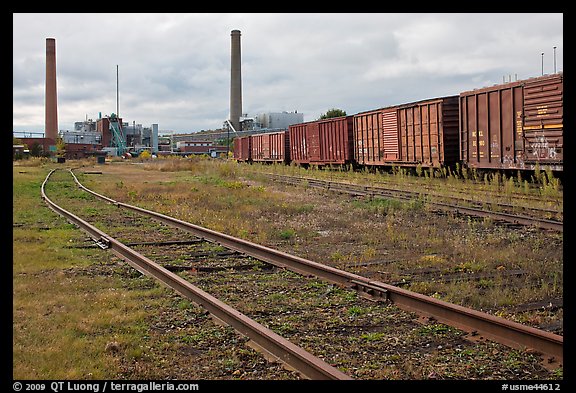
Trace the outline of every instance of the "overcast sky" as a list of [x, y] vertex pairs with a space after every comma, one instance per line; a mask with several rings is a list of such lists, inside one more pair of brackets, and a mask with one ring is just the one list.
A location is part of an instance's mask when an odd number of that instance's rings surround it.
[[160, 131], [189, 132], [220, 128], [229, 115], [231, 30], [241, 30], [242, 84], [243, 112], [250, 116], [267, 112], [297, 111], [304, 114], [304, 121], [314, 120], [331, 108], [338, 108], [352, 114], [382, 107], [449, 95], [502, 82], [504, 78], [523, 79], [541, 75], [543, 59], [545, 73], [553, 73], [556, 58], [556, 71], [563, 71], [563, 13], [482, 14], [476, 13], [419, 14], [349, 13], [246, 13], [215, 14], [209, 13], [167, 14], [140, 13], [50, 14], [15, 13], [13, 17], [13, 130], [44, 132], [44, 114], [46, 38], [56, 38], [56, 54], [59, 130], [72, 130], [75, 122], [116, 113], [116, 66], [119, 71], [119, 112], [124, 121], [148, 126], [158, 122]]

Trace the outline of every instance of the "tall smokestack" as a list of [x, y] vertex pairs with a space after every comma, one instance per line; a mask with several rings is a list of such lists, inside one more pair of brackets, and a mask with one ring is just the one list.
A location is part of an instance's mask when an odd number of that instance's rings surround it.
[[240, 131], [240, 117], [242, 113], [242, 101], [241, 78], [241, 51], [240, 40], [241, 32], [238, 30], [231, 30], [231, 75], [230, 98], [230, 122], [236, 131]]
[[57, 101], [56, 70], [56, 46], [54, 38], [46, 38], [46, 74], [45, 119], [45, 138], [51, 139], [55, 141], [58, 135]]

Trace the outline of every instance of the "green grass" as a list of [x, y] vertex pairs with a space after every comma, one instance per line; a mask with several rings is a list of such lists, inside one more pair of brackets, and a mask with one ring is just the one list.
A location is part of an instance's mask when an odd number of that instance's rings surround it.
[[48, 208], [40, 196], [40, 187], [50, 168], [41, 166], [27, 167], [14, 166], [13, 173], [13, 379], [114, 379], [118, 376], [120, 356], [106, 351], [106, 344], [117, 341], [122, 355], [134, 358], [142, 357], [147, 313], [143, 306], [143, 299], [152, 307], [160, 302], [165, 289], [154, 286], [150, 289], [133, 288], [126, 291], [122, 276], [106, 276], [88, 273], [93, 266], [105, 266], [110, 263], [110, 254], [99, 249], [77, 248], [71, 246], [84, 242], [86, 235]]
[[[208, 228], [289, 252], [319, 262], [325, 261], [360, 274], [364, 262], [398, 260], [382, 269], [392, 281], [403, 271], [433, 267], [447, 274], [490, 273], [504, 268], [526, 270], [529, 276], [543, 279], [542, 292], [555, 297], [561, 292], [563, 279], [561, 254], [555, 244], [562, 245], [561, 235], [511, 230], [496, 226], [490, 219], [485, 221], [448, 216], [439, 218], [427, 210], [423, 197], [406, 203], [386, 198], [357, 199], [308, 187], [280, 186], [261, 174], [267, 172], [370, 185], [391, 185], [428, 195], [428, 191], [441, 195], [450, 195], [455, 189], [475, 198], [486, 198], [486, 203], [525, 194], [522, 176], [506, 177], [498, 174], [482, 175], [474, 171], [466, 172], [461, 169], [440, 171], [422, 170], [421, 176], [411, 176], [399, 167], [391, 174], [344, 171], [328, 171], [281, 165], [239, 165], [233, 162], [195, 158], [190, 160], [160, 160], [147, 164], [145, 169], [149, 174], [159, 170], [171, 173], [160, 181], [124, 181], [125, 187], [120, 190], [103, 182], [96, 183], [97, 191], [116, 199], [126, 198], [126, 188], [133, 192], [138, 204]], [[415, 284], [412, 289], [421, 289], [424, 293], [470, 307], [509, 303], [509, 294], [499, 282], [483, 281], [462, 293], [460, 285], [442, 284]], [[529, 196], [543, 196], [539, 189], [529, 188]], [[542, 173], [537, 178], [542, 184], [546, 181], [548, 174]], [[555, 272], [556, 276], [546, 281], [547, 272]], [[491, 291], [489, 295], [479, 292], [478, 288]], [[525, 203], [543, 203], [527, 198]], [[530, 300], [518, 297], [518, 302]], [[563, 194], [559, 188], [556, 198]], [[519, 295], [528, 295], [520, 290]]]
[[288, 240], [294, 237], [296, 234], [295, 230], [288, 228], [290, 229], [286, 229], [279, 232], [279, 237], [284, 240]]
[[[385, 180], [417, 189], [424, 187], [443, 189], [458, 183], [463, 190], [472, 189], [473, 174], [467, 179], [426, 177], [426, 170], [419, 179], [399, 171], [394, 175], [349, 172], [305, 171], [292, 166], [245, 166], [230, 162], [196, 158], [191, 160], [162, 159], [136, 166], [117, 164], [127, 169], [97, 177], [79, 174], [80, 181], [87, 187], [116, 200], [131, 203], [219, 231], [320, 262], [342, 266], [360, 274], [364, 262], [382, 261], [381, 271], [393, 280], [404, 271], [433, 267], [444, 273], [473, 274], [524, 270], [538, 282], [538, 291], [552, 297], [562, 293], [563, 281], [561, 249], [563, 236], [530, 231], [512, 231], [495, 227], [493, 223], [430, 215], [419, 200], [410, 204], [384, 199], [359, 200], [310, 188], [279, 186], [257, 172], [264, 171], [372, 184]], [[150, 357], [141, 310], [135, 303], [136, 296], [158, 302], [158, 290], [142, 285], [137, 273], [123, 272], [124, 278], [114, 276], [104, 279], [68, 273], [65, 269], [81, 269], [108, 264], [111, 258], [100, 250], [69, 247], [85, 241], [86, 235], [50, 210], [40, 198], [40, 186], [49, 170], [48, 166], [14, 167], [13, 193], [14, 341], [14, 374], [26, 378], [58, 378], [72, 375], [77, 378], [114, 377], [119, 367], [117, 358], [104, 351], [107, 342], [118, 341], [126, 358], [148, 361]], [[510, 278], [497, 276], [474, 282], [414, 282], [408, 289], [460, 304], [488, 309], [530, 300], [536, 290], [533, 285], [517, 290], [504, 286]], [[351, 320], [367, 317], [369, 310], [349, 304], [356, 298], [355, 292], [335, 289], [321, 283], [306, 288], [318, 292], [318, 303], [334, 296], [344, 302], [343, 316]], [[476, 177], [475, 194], [486, 194], [499, 189], [509, 196], [525, 193], [542, 194], [514, 179], [498, 183], [493, 177]], [[52, 190], [50, 195], [65, 194], [71, 202], [85, 203], [87, 196], [72, 186]], [[42, 331], [46, 311], [51, 310], [56, 327]], [[290, 302], [286, 294], [263, 295], [263, 301]], [[88, 317], [92, 312], [106, 316], [110, 323]], [[183, 312], [188, 310], [188, 302], [177, 302], [174, 307]], [[56, 347], [74, 348], [75, 353], [56, 353]], [[423, 336], [441, 334], [440, 330], [421, 330]], [[83, 303], [74, 297], [83, 292], [89, 301]], [[366, 342], [377, 341], [378, 334], [364, 336]], [[70, 314], [69, 320], [57, 316], [63, 310]], [[82, 212], [90, 216], [94, 208], [89, 207]], [[289, 333], [290, 325], [280, 327]], [[124, 292], [123, 298], [112, 296]], [[115, 320], [114, 313], [123, 314]], [[179, 344], [193, 338], [183, 338]], [[123, 328], [115, 327], [118, 320]]]

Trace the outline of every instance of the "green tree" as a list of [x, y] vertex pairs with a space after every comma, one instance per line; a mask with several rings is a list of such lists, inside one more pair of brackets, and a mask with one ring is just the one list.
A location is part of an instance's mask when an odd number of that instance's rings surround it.
[[40, 157], [43, 153], [43, 147], [37, 142], [33, 142], [32, 146], [30, 148], [30, 155], [36, 157]]
[[346, 112], [340, 109], [334, 108], [330, 109], [326, 112], [327, 113], [321, 115], [319, 119], [319, 120], [337, 117], [346, 116]]

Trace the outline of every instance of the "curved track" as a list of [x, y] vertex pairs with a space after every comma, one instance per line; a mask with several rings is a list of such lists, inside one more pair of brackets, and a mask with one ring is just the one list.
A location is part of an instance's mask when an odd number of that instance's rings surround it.
[[[297, 370], [310, 379], [352, 379], [352, 378], [263, 326], [173, 273], [141, 254], [54, 203], [47, 196], [45, 192], [45, 186], [50, 176], [55, 171], [51, 171], [42, 185], [42, 197], [53, 211], [61, 215], [87, 232], [96, 243], [103, 249], [109, 249], [120, 258], [126, 261], [139, 271], [158, 280], [187, 298], [205, 308], [212, 314], [252, 340], [261, 348], [281, 361]], [[120, 204], [103, 196], [98, 196], [112, 203]]]
[[[179, 228], [202, 238], [277, 266], [284, 267], [302, 274], [316, 276], [343, 287], [355, 289], [363, 295], [377, 299], [390, 301], [403, 309], [416, 312], [426, 318], [435, 320], [465, 331], [478, 338], [486, 338], [515, 348], [532, 349], [543, 354], [547, 363], [557, 365], [563, 363], [563, 337], [558, 335], [532, 328], [484, 313], [448, 303], [357, 275], [300, 258], [275, 250], [223, 234], [141, 208], [116, 201], [94, 192], [82, 186], [71, 172], [79, 186], [86, 191], [118, 207], [131, 210], [151, 217], [165, 224]], [[42, 196], [51, 208], [85, 230], [102, 248], [109, 248], [124, 259], [130, 261], [133, 266], [146, 274], [152, 275], [184, 295], [205, 306], [211, 312], [224, 314], [220, 319], [232, 318], [234, 311], [227, 312], [225, 305], [219, 305], [216, 299], [198, 290], [186, 281], [137, 253], [58, 206], [48, 199], [43, 188], [52, 172], [47, 177], [42, 187]], [[344, 374], [333, 373], [333, 369], [326, 374], [314, 374], [319, 372], [311, 370], [302, 373], [312, 378], [329, 377], [350, 378]], [[292, 355], [275, 355], [280, 358], [285, 357], [287, 361], [302, 362], [296, 352]]]

